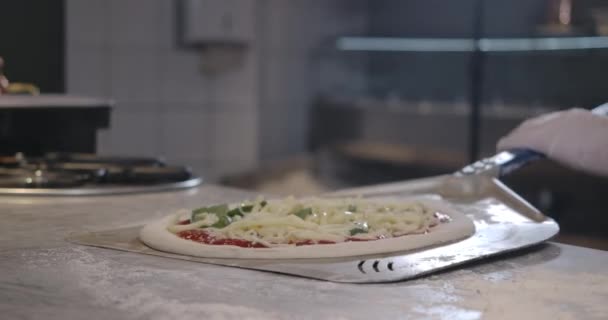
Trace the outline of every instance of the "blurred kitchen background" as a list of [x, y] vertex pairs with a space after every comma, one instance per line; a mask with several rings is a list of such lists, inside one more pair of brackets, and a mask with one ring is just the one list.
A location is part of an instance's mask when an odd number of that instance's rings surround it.
[[[0, 98], [0, 137], [0, 153], [88, 152], [99, 155], [161, 158], [168, 163], [186, 165], [208, 182], [283, 194], [313, 194], [344, 187], [402, 180], [452, 172], [474, 159], [493, 154], [496, 141], [523, 120], [542, 113], [576, 106], [589, 108], [608, 101], [608, 0], [463, 0], [459, 1], [371, 0], [19, 0], [0, 4], [0, 55], [4, 60], [3, 72], [11, 84]], [[545, 160], [509, 177], [504, 181], [550, 215], [559, 220], [566, 240], [598, 247], [598, 240], [608, 236], [607, 206], [601, 197], [608, 194], [608, 180], [569, 170]], [[20, 120], [46, 129], [40, 132], [16, 125], [15, 100], [35, 93], [38, 88], [42, 97], [55, 99], [53, 104], [82, 104], [97, 110], [84, 121], [78, 120], [84, 133], [71, 133], [63, 139], [58, 132], [74, 124], [58, 124], [72, 116], [64, 114], [55, 122], [52, 114], [28, 114]], [[55, 137], [50, 147], [43, 142], [44, 135]]]

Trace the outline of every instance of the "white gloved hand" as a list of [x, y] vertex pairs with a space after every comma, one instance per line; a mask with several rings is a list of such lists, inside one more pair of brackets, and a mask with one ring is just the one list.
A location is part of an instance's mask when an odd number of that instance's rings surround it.
[[589, 110], [579, 109], [572, 109], [564, 111], [551, 113], [527, 120], [504, 137], [498, 142], [497, 149], [502, 150], [517, 148], [528, 148], [543, 153], [548, 157], [567, 166], [594, 174], [608, 176], [608, 117], [592, 114]]

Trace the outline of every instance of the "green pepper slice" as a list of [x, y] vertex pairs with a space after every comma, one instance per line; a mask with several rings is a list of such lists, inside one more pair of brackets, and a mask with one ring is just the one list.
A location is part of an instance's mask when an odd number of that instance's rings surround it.
[[293, 214], [304, 220], [305, 218], [313, 213], [312, 210], [312, 208], [303, 208], [298, 210], [293, 213], [291, 214]]

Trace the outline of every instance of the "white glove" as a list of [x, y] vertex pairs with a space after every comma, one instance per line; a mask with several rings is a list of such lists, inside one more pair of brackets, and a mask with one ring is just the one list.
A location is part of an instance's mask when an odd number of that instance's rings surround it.
[[589, 111], [582, 109], [571, 109], [564, 111], [551, 113], [527, 120], [500, 140], [497, 145], [498, 150], [518, 148], [528, 148], [543, 153], [548, 157], [567, 166], [594, 174], [608, 176], [608, 117], [593, 114]]

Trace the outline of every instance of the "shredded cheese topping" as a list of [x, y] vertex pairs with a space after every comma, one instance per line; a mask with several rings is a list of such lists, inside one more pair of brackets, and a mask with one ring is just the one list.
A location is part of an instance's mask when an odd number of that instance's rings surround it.
[[[222, 219], [217, 213], [205, 212], [206, 208], [196, 209], [196, 216], [187, 211], [182, 212], [176, 222], [167, 228], [170, 232], [177, 233], [188, 230], [204, 230], [217, 239], [240, 239], [270, 247], [289, 245], [304, 241], [311, 241], [317, 243], [321, 241], [341, 242], [356, 240], [371, 240], [423, 233], [443, 221], [442, 215], [419, 201], [379, 200], [356, 198], [342, 198], [338, 199], [322, 198], [297, 199], [292, 196], [282, 200], [258, 201], [228, 206], [230, 210], [248, 205], [247, 213], [242, 209], [241, 214], [233, 216], [228, 224], [220, 226], [216, 224]], [[190, 223], [180, 224], [187, 219]]]

